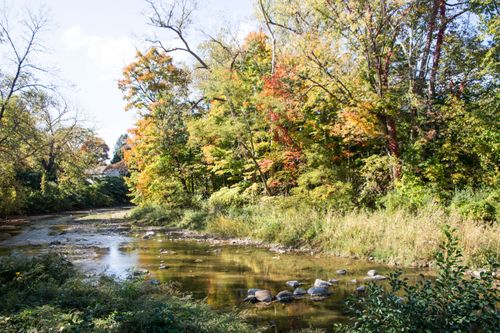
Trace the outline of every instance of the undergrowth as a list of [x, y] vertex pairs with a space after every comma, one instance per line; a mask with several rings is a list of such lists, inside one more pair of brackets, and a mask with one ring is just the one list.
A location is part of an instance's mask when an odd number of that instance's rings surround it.
[[147, 281], [138, 279], [119, 282], [109, 277], [103, 276], [95, 280], [85, 279], [66, 258], [56, 254], [49, 254], [37, 258], [15, 257], [0, 258], [0, 331], [4, 333], [33, 332], [208, 332], [255, 332], [255, 328], [250, 327], [235, 313], [214, 313], [205, 302], [192, 300], [190, 296], [181, 294], [173, 285], [167, 284], [153, 285]]

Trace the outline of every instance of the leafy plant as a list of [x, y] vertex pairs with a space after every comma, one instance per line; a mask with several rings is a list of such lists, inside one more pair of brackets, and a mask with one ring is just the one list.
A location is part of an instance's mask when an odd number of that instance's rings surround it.
[[434, 254], [438, 270], [438, 274], [435, 280], [423, 279], [415, 285], [409, 284], [406, 279], [400, 279], [401, 272], [397, 272], [391, 275], [389, 291], [385, 291], [383, 286], [375, 284], [369, 284], [367, 295], [361, 297], [351, 296], [347, 302], [347, 312], [356, 320], [352, 326], [342, 325], [336, 325], [336, 330], [340, 332], [477, 332], [496, 332], [500, 326], [500, 315], [497, 308], [499, 300], [499, 292], [496, 286], [492, 272], [496, 273], [497, 263], [492, 263], [489, 271], [481, 272], [480, 277], [472, 277], [467, 274], [468, 268], [461, 264], [462, 255], [453, 229], [446, 227], [444, 231], [446, 239], [440, 246], [440, 250]]

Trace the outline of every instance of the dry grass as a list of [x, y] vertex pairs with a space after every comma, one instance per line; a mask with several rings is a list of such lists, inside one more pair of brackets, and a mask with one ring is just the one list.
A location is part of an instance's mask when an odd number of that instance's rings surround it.
[[226, 236], [246, 237], [295, 247], [308, 246], [317, 248], [325, 252], [340, 255], [356, 255], [362, 257], [373, 257], [386, 263], [409, 265], [426, 263], [432, 260], [434, 252], [438, 250], [438, 245], [442, 239], [442, 227], [447, 224], [456, 228], [466, 263], [475, 266], [479, 266], [485, 263], [488, 256], [493, 256], [499, 261], [500, 245], [498, 223], [488, 224], [473, 221], [454, 213], [449, 213], [440, 207], [433, 205], [426, 206], [414, 214], [401, 210], [390, 211], [382, 210], [371, 212], [352, 212], [345, 215], [339, 215], [303, 207], [288, 207], [282, 208], [270, 202], [248, 207], [211, 218], [207, 225], [208, 232]]

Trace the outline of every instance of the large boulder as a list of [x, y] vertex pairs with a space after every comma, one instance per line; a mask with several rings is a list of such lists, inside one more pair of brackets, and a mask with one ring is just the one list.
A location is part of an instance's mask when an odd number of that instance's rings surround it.
[[287, 280], [286, 285], [292, 288], [296, 288], [300, 286], [303, 283], [299, 283], [301, 282], [294, 280], [290, 280], [292, 281], [288, 281]]
[[255, 293], [261, 289], [255, 288], [250, 288], [249, 290], [248, 288], [247, 295], [250, 296], [255, 296]]
[[259, 290], [255, 292], [255, 296], [258, 301], [261, 302], [271, 302], [273, 298], [271, 292], [267, 290]]
[[302, 296], [308, 293], [307, 292], [307, 291], [302, 288], [298, 287], [300, 288], [296, 288], [293, 293], [295, 297], [296, 296]]
[[328, 288], [333, 285], [330, 282], [319, 279], [316, 279], [314, 283], [314, 287], [324, 288]]
[[283, 290], [285, 291], [281, 291], [276, 295], [276, 299], [280, 302], [285, 303], [293, 301], [294, 297], [293, 293], [287, 290]]
[[325, 297], [329, 295], [329, 292], [327, 288], [317, 287], [310, 287], [307, 292], [310, 296], [315, 297]]

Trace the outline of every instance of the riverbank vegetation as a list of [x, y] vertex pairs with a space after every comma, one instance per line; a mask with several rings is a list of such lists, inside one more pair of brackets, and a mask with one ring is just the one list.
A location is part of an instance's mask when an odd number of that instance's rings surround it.
[[[181, 225], [202, 227], [220, 235], [249, 237], [294, 246], [311, 246], [335, 253], [372, 257], [388, 261], [407, 263], [430, 260], [438, 242], [438, 230], [446, 223], [459, 229], [467, 260], [480, 265], [488, 254], [499, 254], [498, 223], [500, 214], [498, 182], [500, 161], [498, 40], [498, 7], [487, 1], [467, 1], [456, 3], [440, 1], [300, 1], [260, 0], [255, 3], [262, 28], [239, 40], [226, 31], [208, 36], [198, 49], [190, 46], [188, 37], [195, 21], [191, 2], [175, 2], [169, 5], [148, 1], [152, 13], [149, 19], [158, 34], [146, 52], [138, 52], [135, 61], [125, 68], [119, 86], [130, 109], [137, 111], [140, 118], [131, 132], [124, 158], [131, 171], [128, 182], [133, 202], [162, 221], [179, 220]], [[192, 66], [176, 63], [173, 51], [185, 52], [193, 58]], [[161, 38], [177, 38], [181, 47], [169, 47]]]
[[347, 310], [355, 320], [355, 325], [336, 325], [336, 331], [353, 333], [400, 332], [493, 332], [497, 331], [500, 324], [500, 315], [498, 311], [499, 290], [493, 274], [497, 274], [498, 262], [492, 262], [488, 269], [479, 272], [472, 278], [466, 274], [467, 268], [463, 266], [461, 251], [453, 230], [448, 227], [444, 229], [445, 239], [440, 246], [440, 252], [435, 253], [435, 258], [438, 268], [438, 274], [435, 281], [429, 280], [420, 281], [415, 285], [411, 285], [405, 280], [400, 278], [401, 272], [393, 274], [390, 279], [390, 291], [385, 290], [382, 286], [373, 283], [367, 289], [366, 293], [351, 296], [347, 304]]
[[97, 277], [87, 278], [77, 271], [71, 263], [61, 255], [51, 254], [36, 258], [30, 258], [15, 256], [0, 259], [0, 293], [2, 297], [0, 304], [0, 327], [2, 332], [98, 332], [249, 332], [256, 332], [234, 313], [219, 314], [213, 311], [203, 302], [194, 300], [178, 291], [173, 284], [157, 284], [141, 278], [119, 282], [110, 277]]

